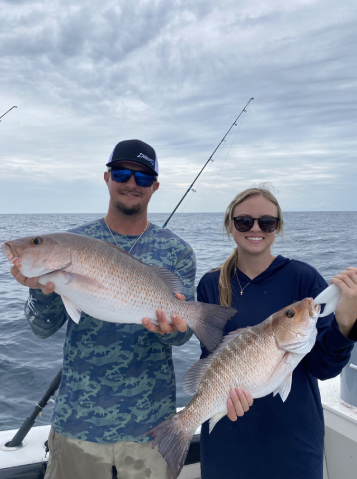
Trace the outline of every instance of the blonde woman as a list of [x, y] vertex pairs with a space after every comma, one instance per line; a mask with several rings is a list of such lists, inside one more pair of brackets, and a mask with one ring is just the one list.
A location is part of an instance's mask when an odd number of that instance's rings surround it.
[[[338, 375], [349, 360], [351, 350], [357, 338], [357, 268], [349, 268], [334, 277], [331, 282], [338, 285], [343, 293], [335, 314], [319, 319], [317, 327], [319, 332], [315, 346], [294, 371], [291, 391], [284, 404], [279, 397], [269, 396], [256, 400], [253, 405], [249, 393], [240, 390], [232, 391], [227, 405], [228, 415], [217, 424], [211, 434], [208, 433], [208, 422], [203, 425], [201, 435], [201, 469], [202, 479], [232, 478], [267, 479], [323, 479], [323, 451], [324, 429], [323, 415], [317, 379], [327, 379]], [[198, 300], [209, 303], [233, 306], [239, 311], [226, 326], [225, 334], [240, 328], [260, 323], [277, 310], [306, 297], [316, 297], [328, 284], [314, 268], [305, 263], [272, 254], [271, 247], [277, 234], [283, 232], [283, 218], [279, 204], [271, 192], [264, 187], [248, 189], [237, 195], [227, 208], [224, 220], [226, 230], [236, 243], [234, 251], [218, 269], [204, 275], [198, 286]], [[202, 347], [202, 358], [210, 354]]]

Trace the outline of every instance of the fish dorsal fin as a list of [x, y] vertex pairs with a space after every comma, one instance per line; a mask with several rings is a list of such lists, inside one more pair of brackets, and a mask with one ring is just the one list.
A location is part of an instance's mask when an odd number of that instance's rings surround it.
[[63, 296], [61, 296], [63, 302], [65, 307], [68, 314], [75, 323], [78, 324], [80, 319], [81, 313], [81, 311], [77, 309], [71, 301], [67, 298]]
[[194, 364], [187, 372], [184, 377], [182, 382], [182, 386], [186, 394], [193, 395], [197, 393], [200, 382], [203, 375], [216, 355], [226, 346], [232, 341], [238, 337], [241, 333], [250, 328], [241, 328], [231, 332], [225, 336], [219, 346], [207, 358], [201, 359]]
[[164, 268], [145, 264], [148, 268], [152, 268], [154, 270], [158, 277], [160, 277], [169, 288], [171, 293], [175, 294], [178, 293], [183, 294], [184, 292], [184, 286], [180, 278], [170, 271]]
[[204, 373], [208, 367], [212, 360], [210, 355], [209, 357], [202, 359], [198, 360], [187, 372], [184, 377], [182, 382], [182, 386], [186, 394], [192, 396], [197, 393], [199, 384]]
[[247, 331], [251, 329], [251, 327], [246, 327], [244, 328], [240, 328], [234, 331], [232, 331], [225, 336], [223, 338], [220, 344], [219, 345], [213, 352], [209, 357], [213, 359], [214, 355], [215, 356], [225, 348], [228, 344], [234, 340], [239, 336], [245, 331]]
[[136, 258], [126, 251], [110, 242], [105, 242], [109, 245], [117, 250], [122, 254], [129, 256], [133, 260], [148, 268], [150, 268], [155, 272], [157, 276], [161, 278], [168, 287], [172, 294], [178, 293], [182, 294], [184, 291], [184, 286], [180, 278], [170, 271], [164, 268], [154, 265], [150, 265]]

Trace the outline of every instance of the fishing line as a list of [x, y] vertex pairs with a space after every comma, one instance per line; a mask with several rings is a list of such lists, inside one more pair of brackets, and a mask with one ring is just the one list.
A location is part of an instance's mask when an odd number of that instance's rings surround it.
[[[207, 174], [211, 171], [210, 168], [212, 165], [213, 161], [212, 159], [212, 163], [210, 163], [205, 171], [202, 175], [196, 187], [198, 189], [201, 185]], [[181, 212], [185, 212], [184, 211], [188, 204], [191, 200], [194, 195], [190, 195], [182, 208]], [[224, 160], [223, 165], [225, 161], [230, 151], [232, 145], [237, 135], [237, 132], [234, 137], [225, 159]], [[222, 148], [218, 149], [217, 156], [219, 157], [222, 152], [223, 154], [223, 151], [224, 147], [222, 143]], [[196, 193], [196, 190], [192, 189], [190, 190], [194, 193]], [[222, 169], [223, 164], [218, 174], [216, 180]], [[221, 160], [221, 158], [218, 158], [214, 161]], [[202, 189], [206, 189], [203, 186]], [[214, 185], [213, 185], [211, 190], [212, 190]]]
[[[196, 187], [198, 189], [205, 178], [205, 177], [210, 170], [211, 164], [209, 164], [207, 168], [203, 174], [199, 182]], [[191, 200], [194, 195], [189, 195], [191, 196], [188, 196], [186, 201], [183, 206], [181, 212], [184, 212], [185, 209], [188, 204]], [[196, 190], [192, 188], [191, 187], [191, 192], [196, 194]], [[213, 163], [213, 160], [212, 161]]]
[[[242, 116], [236, 132], [234, 136], [232, 141], [228, 147], [228, 151], [219, 172], [211, 189], [212, 190], [215, 185], [216, 181], [222, 170], [225, 162], [229, 154], [235, 140], [238, 134], [243, 121], [244, 117]], [[221, 159], [225, 146], [221, 141], [222, 145], [216, 152], [217, 157], [213, 160], [210, 161], [214, 162], [218, 163]], [[206, 175], [211, 171], [210, 169], [212, 165], [209, 163], [206, 170], [203, 173], [196, 187], [198, 189], [201, 185], [204, 180]], [[186, 202], [184, 202], [182, 207], [181, 212], [183, 212], [190, 201], [193, 195], [187, 197]], [[175, 185], [169, 185], [173, 188], [177, 188], [182, 189]], [[196, 193], [195, 189], [191, 188], [191, 192]], [[211, 186], [208, 185], [207, 187], [203, 187], [202, 189], [207, 189]], [[223, 141], [226, 142], [228, 138]], [[229, 134], [232, 136], [232, 133]]]
[[221, 167], [219, 172], [210, 191], [210, 194], [215, 187], [218, 179], [221, 173], [223, 168], [226, 161], [237, 136], [239, 132], [240, 127], [241, 127], [244, 120], [245, 115], [243, 115], [241, 120], [236, 132], [236, 133], [230, 146], [226, 156]]
[[[207, 168], [202, 175], [196, 187], [198, 189], [201, 185], [207, 174], [211, 171], [210, 169], [212, 166], [213, 161], [220, 161], [224, 149], [223, 142], [221, 147], [217, 152], [217, 157], [215, 160], [211, 160], [211, 163], [208, 164]], [[193, 197], [195, 195], [192, 195], [188, 196], [186, 201], [183, 206], [181, 212], [185, 212], [184, 211], [186, 207]], [[196, 189], [191, 189], [191, 192], [196, 193]], [[236, 136], [235, 134], [235, 136], [232, 142], [232, 144], [234, 140]], [[229, 150], [227, 154], [228, 156], [229, 152]], [[205, 189], [204, 187], [201, 189]], [[229, 149], [230, 150], [231, 146]]]
[[18, 134], [18, 142], [20, 145], [20, 132], [19, 123], [18, 112], [18, 108], [16, 112], [17, 114], [17, 118]]
[[[217, 180], [224, 166], [226, 159], [227, 159], [233, 145], [237, 136], [245, 115], [241, 117], [240, 125], [239, 123], [237, 130], [229, 147], [228, 146], [228, 151], [224, 159], [220, 169], [217, 175], [213, 185], [210, 192], [212, 191], [215, 186]], [[206, 171], [203, 174], [197, 186], [197, 190], [198, 189], [205, 178], [205, 177], [210, 170], [208, 169], [213, 165], [209, 164]], [[191, 200], [193, 196], [194, 195], [191, 195], [186, 202], [182, 209], [182, 213], [183, 212], [188, 204]], [[224, 148], [223, 143], [221, 148], [218, 152], [218, 156], [222, 153], [223, 153]], [[196, 190], [192, 190], [190, 191], [196, 192]], [[201, 189], [205, 189], [204, 187]], [[221, 159], [220, 157], [219, 160]]]
[[166, 227], [171, 218], [179, 207], [191, 189], [195, 192], [195, 190], [193, 190], [193, 186], [206, 167], [211, 161], [215, 161], [212, 159], [214, 155], [226, 138], [234, 126], [237, 126], [237, 122], [243, 113], [244, 112], [246, 112], [246, 109], [250, 103], [254, 98], [251, 98], [240, 113], [231, 126], [220, 142], [202, 168], [196, 177], [183, 196], [173, 211], [163, 225], [162, 228]]

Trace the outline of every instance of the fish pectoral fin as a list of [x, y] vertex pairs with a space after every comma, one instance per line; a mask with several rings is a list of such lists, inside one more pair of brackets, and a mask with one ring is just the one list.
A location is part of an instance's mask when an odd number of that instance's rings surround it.
[[[280, 385], [273, 390], [273, 395], [280, 393], [283, 401], [287, 398], [291, 387], [292, 373], [297, 364], [300, 362], [304, 355], [300, 355], [291, 353], [286, 353], [282, 359], [277, 366], [272, 374], [269, 379], [269, 383], [274, 384], [278, 384]], [[280, 378], [285, 378], [286, 378], [282, 383]]]
[[95, 279], [76, 273], [64, 271], [62, 273], [65, 279], [64, 281], [69, 288], [81, 291], [85, 289], [91, 291], [89, 292], [94, 292], [100, 290], [105, 287], [100, 282]]
[[226, 411], [222, 411], [211, 417], [211, 418], [209, 421], [209, 433], [211, 433], [213, 429], [220, 419], [222, 419], [227, 413]]
[[292, 383], [292, 373], [290, 373], [280, 386], [273, 391], [274, 396], [279, 393], [283, 402], [285, 402], [290, 392]]
[[61, 296], [63, 302], [65, 307], [68, 314], [75, 323], [78, 324], [80, 319], [81, 313], [81, 311], [77, 309], [77, 307], [73, 304], [71, 300], [70, 300], [64, 296]]

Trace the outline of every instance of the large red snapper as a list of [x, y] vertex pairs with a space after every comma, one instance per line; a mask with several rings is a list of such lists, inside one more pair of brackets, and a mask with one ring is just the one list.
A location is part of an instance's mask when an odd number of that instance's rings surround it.
[[105, 321], [120, 323], [134, 323], [141, 324], [143, 318], [147, 317], [157, 325], [156, 309], [161, 309], [165, 312], [169, 321], [173, 314], [179, 315], [194, 332], [201, 342], [211, 351], [218, 345], [223, 336], [223, 328], [228, 319], [236, 313], [236, 309], [196, 302], [184, 302], [174, 298], [173, 293], [183, 293], [183, 285], [178, 277], [164, 268], [148, 265], [138, 260], [118, 247], [104, 241], [81, 235], [69, 233], [54, 233], [8, 241], [1, 246], [2, 253], [27, 277], [35, 277], [40, 276], [39, 283], [43, 285], [49, 282], [55, 283], [55, 292], [61, 296], [69, 316], [78, 324], [82, 311], [95, 318]]
[[292, 384], [292, 372], [305, 355], [310, 352], [315, 343], [317, 331], [316, 327], [320, 306], [314, 307], [312, 298], [306, 298], [279, 311], [258, 325], [237, 330], [226, 336], [219, 347], [207, 358], [199, 360], [186, 374], [183, 381], [183, 387], [186, 393], [195, 396], [185, 408], [149, 432], [154, 435], [153, 448], [158, 443], [158, 449], [168, 464], [174, 479], [178, 477], [183, 466], [189, 447], [191, 439], [198, 426], [210, 419], [209, 427], [210, 433], [221, 418], [227, 414], [227, 400], [230, 396], [230, 391], [238, 387], [249, 391], [253, 398], [261, 398], [273, 392], [275, 396], [278, 392], [284, 402], [287, 398]]

